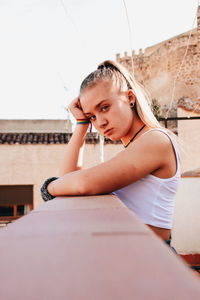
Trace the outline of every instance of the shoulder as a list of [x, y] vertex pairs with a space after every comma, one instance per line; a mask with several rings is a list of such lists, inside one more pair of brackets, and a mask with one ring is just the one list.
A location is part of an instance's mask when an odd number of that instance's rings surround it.
[[117, 154], [119, 164], [121, 159], [121, 163], [125, 164], [125, 162], [130, 165], [130, 168], [137, 170], [137, 172], [141, 173], [141, 177], [145, 175], [149, 174], [155, 170], [164, 166], [168, 160], [169, 155], [172, 149], [171, 143], [169, 138], [163, 131], [157, 130], [148, 130], [140, 136], [131, 144], [124, 150]]
[[171, 148], [171, 142], [169, 134], [166, 130], [160, 129], [150, 129], [143, 134], [131, 145], [130, 150], [132, 147], [132, 151], [135, 147], [141, 149], [142, 148], [144, 152], [152, 150], [156, 152], [164, 151], [170, 148]]

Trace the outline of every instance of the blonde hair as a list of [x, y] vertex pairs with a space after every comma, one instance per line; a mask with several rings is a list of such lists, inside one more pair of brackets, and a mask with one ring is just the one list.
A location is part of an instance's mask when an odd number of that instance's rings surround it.
[[139, 117], [143, 122], [145, 124], [149, 127], [154, 128], [162, 128], [158, 121], [154, 115], [151, 109], [151, 103], [150, 99], [144, 89], [142, 85], [135, 80], [135, 79], [125, 67], [118, 63], [110, 60], [106, 60], [98, 66], [97, 70], [89, 74], [83, 81], [80, 88], [80, 94], [87, 88], [91, 87], [95, 85], [99, 82], [103, 80], [114, 80], [119, 84], [120, 90], [125, 83], [128, 89], [132, 89], [136, 97], [136, 109]]

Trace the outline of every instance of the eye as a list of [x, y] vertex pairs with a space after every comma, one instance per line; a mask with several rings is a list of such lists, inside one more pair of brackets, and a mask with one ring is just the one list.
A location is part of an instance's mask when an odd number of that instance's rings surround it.
[[106, 111], [109, 109], [109, 105], [104, 105], [101, 109], [101, 111], [105, 112]]
[[91, 121], [95, 121], [96, 118], [94, 114], [93, 116], [89, 117], [90, 122]]

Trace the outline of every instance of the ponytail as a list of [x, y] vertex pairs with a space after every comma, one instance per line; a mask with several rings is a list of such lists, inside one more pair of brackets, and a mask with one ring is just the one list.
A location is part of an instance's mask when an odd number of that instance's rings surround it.
[[111, 80], [116, 82], [119, 84], [119, 88], [121, 89], [125, 84], [128, 89], [132, 89], [136, 97], [136, 109], [139, 117], [143, 122], [145, 124], [149, 127], [153, 128], [162, 127], [154, 115], [151, 109], [151, 103], [150, 99], [145, 91], [143, 86], [139, 83], [134, 78], [127, 69], [118, 63], [110, 60], [106, 60], [100, 64], [96, 70], [88, 75], [84, 80], [81, 85], [80, 90], [80, 95], [85, 88], [94, 86], [95, 85], [102, 80]]

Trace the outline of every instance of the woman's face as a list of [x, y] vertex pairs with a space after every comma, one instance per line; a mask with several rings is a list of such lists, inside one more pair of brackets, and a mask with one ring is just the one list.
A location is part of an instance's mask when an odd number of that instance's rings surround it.
[[114, 141], [118, 140], [129, 135], [133, 124], [133, 120], [134, 116], [132, 109], [130, 108], [130, 104], [128, 96], [128, 91], [124, 91], [120, 92], [114, 83], [110, 83], [103, 81], [94, 86], [85, 89], [82, 93], [80, 97], [80, 101], [83, 111], [87, 118], [89, 118], [94, 125], [97, 130], [103, 135]]

